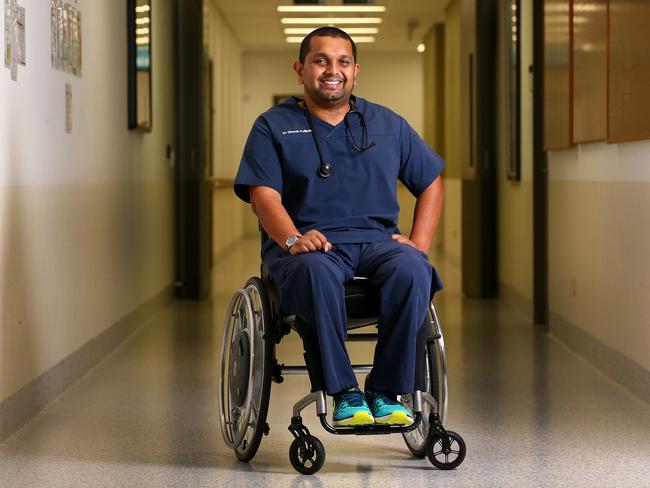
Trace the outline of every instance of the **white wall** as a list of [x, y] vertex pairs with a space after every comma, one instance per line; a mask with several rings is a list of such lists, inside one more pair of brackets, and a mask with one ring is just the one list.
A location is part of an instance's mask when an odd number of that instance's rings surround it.
[[[172, 174], [165, 156], [165, 145], [174, 141], [172, 68], [172, 14], [170, 1], [154, 1], [153, 50], [153, 132], [146, 134], [127, 131], [127, 94], [126, 9], [122, 3], [119, 9], [111, 2], [82, 2], [83, 74], [81, 79], [50, 68], [50, 3], [36, 0], [22, 0], [26, 13], [27, 66], [18, 68], [18, 82], [10, 81], [10, 71], [0, 66], [0, 291], [0, 402], [173, 283]], [[73, 84], [73, 134], [65, 134], [65, 82]]]
[[644, 368], [650, 371], [650, 308], [648, 304], [650, 295], [650, 241], [650, 140], [611, 145], [600, 143], [583, 144], [567, 151], [553, 151], [549, 154], [549, 305], [552, 316], [550, 327], [553, 332], [555, 315], [579, 328], [606, 345], [621, 353]]

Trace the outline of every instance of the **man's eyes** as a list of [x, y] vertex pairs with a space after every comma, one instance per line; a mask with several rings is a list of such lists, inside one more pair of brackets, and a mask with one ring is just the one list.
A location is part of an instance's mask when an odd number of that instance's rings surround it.
[[[316, 59], [315, 62], [317, 64], [328, 64], [328, 61], [325, 59]], [[350, 60], [344, 59], [345, 60], [340, 60], [339, 63], [340, 65], [344, 65], [346, 66], [350, 64]]]

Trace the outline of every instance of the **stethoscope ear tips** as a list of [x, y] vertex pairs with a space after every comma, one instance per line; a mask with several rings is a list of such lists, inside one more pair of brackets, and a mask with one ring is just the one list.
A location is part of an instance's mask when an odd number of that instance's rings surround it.
[[329, 163], [324, 163], [322, 164], [321, 164], [318, 170], [318, 173], [320, 177], [324, 178], [328, 178], [331, 174], [333, 169], [331, 164]]

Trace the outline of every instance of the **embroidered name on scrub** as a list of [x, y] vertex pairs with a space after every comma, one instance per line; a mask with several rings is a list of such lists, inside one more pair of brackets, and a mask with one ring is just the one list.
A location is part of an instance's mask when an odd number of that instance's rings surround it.
[[286, 130], [281, 132], [282, 135], [293, 134], [311, 133], [312, 132], [311, 129], [302, 129], [298, 130]]

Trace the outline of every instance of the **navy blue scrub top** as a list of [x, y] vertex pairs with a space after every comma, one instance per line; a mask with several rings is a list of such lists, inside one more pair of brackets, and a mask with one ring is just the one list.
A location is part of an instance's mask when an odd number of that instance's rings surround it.
[[[331, 163], [333, 168], [329, 178], [321, 178], [317, 173], [321, 163], [304, 111], [299, 105], [300, 99], [292, 97], [272, 108], [257, 118], [246, 143], [234, 187], [237, 197], [250, 203], [249, 186], [264, 186], [272, 188], [280, 193], [284, 207], [301, 233], [316, 229], [323, 233], [331, 243], [357, 243], [390, 240], [390, 235], [398, 231], [397, 227], [399, 207], [397, 199], [397, 179], [416, 197], [436, 179], [444, 167], [444, 160], [427, 145], [404, 119], [385, 107], [354, 97], [355, 107], [365, 115], [369, 144], [374, 141], [376, 145], [363, 152], [354, 150], [343, 121], [334, 126], [312, 115], [313, 124], [326, 162]], [[362, 130], [359, 116], [351, 115], [348, 119], [352, 133], [358, 144], [362, 144]]]

